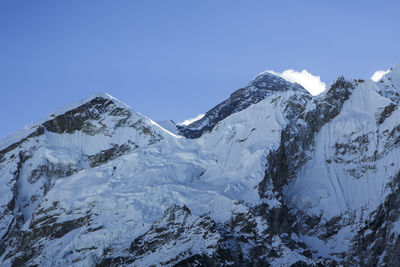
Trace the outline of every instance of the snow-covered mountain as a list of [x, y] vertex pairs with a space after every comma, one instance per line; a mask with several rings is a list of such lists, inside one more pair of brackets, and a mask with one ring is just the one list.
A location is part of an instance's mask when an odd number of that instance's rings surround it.
[[301, 85], [289, 82], [268, 72], [261, 73], [245, 87], [236, 91], [227, 99], [206, 113], [203, 118], [186, 126], [176, 125], [171, 121], [155, 122], [106, 94], [97, 94], [58, 111], [48, 117], [0, 141], [0, 266], [151, 266], [332, 266], [340, 264], [347, 266], [400, 265], [400, 65], [394, 67], [378, 82], [340, 78], [323, 94], [313, 97]]

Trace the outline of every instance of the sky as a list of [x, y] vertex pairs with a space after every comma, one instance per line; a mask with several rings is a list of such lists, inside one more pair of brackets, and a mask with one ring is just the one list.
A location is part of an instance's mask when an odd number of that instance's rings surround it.
[[225, 1], [149, 0], [143, 1], [63, 0], [57, 1], [1, 0], [0, 8], [0, 138], [45, 117], [59, 108], [77, 101], [97, 92], [107, 92], [139, 112], [155, 120], [171, 119], [177, 122], [182, 122], [205, 112], [226, 98], [235, 90], [247, 85], [250, 80], [263, 71], [268, 71], [294, 79], [305, 79], [307, 84], [321, 91], [339, 76], [368, 79], [377, 71], [383, 71], [400, 62], [400, 15], [400, 1], [237, 1], [233, 0]]

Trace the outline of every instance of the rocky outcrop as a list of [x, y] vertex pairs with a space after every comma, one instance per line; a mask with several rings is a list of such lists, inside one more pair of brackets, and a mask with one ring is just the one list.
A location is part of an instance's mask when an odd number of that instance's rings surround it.
[[81, 217], [60, 222], [58, 222], [58, 219], [61, 214], [57, 212], [58, 206], [57, 208], [58, 203], [53, 203], [52, 207], [44, 209], [40, 208], [34, 213], [29, 225], [28, 229], [19, 230], [18, 228], [10, 228], [8, 232], [2, 238], [2, 247], [6, 246], [10, 248], [4, 256], [3, 254], [3, 260], [11, 259], [12, 266], [30, 266], [29, 262], [34, 258], [39, 256], [45, 247], [43, 244], [46, 240], [60, 239], [65, 235], [72, 231], [90, 223], [91, 215], [88, 213]]
[[141, 266], [154, 264], [166, 266], [272, 266], [282, 258], [290, 256], [292, 259], [288, 266], [316, 266], [323, 263], [327, 266], [333, 262], [322, 259], [313, 259], [310, 252], [294, 233], [290, 233], [290, 225], [279, 225], [282, 221], [273, 222], [272, 216], [267, 219], [262, 217], [261, 207], [256, 210], [257, 214], [252, 211], [235, 213], [229, 221], [223, 224], [218, 224], [206, 215], [200, 217], [192, 215], [190, 210], [185, 206], [173, 205], [164, 212], [164, 216], [153, 224], [146, 233], [136, 238], [131, 244], [128, 255], [114, 258], [106, 254], [103, 260], [96, 266], [125, 265]]
[[129, 255], [123, 257], [113, 258], [107, 255], [98, 266], [122, 265], [129, 264], [140, 266], [158, 264], [170, 266], [184, 266], [200, 262], [204, 265], [210, 264], [210, 266], [221, 266], [226, 265], [233, 260], [230, 251], [221, 247], [221, 242], [222, 238], [217, 229], [217, 224], [209, 217], [205, 215], [200, 217], [193, 216], [190, 210], [185, 206], [181, 207], [176, 205], [173, 205], [165, 211], [163, 217], [154, 223], [146, 233], [133, 240], [129, 249]]

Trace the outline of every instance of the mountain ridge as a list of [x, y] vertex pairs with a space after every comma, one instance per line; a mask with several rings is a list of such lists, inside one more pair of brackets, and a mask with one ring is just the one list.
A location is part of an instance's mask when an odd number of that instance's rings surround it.
[[[261, 73], [245, 87], [236, 91], [227, 99], [209, 111], [203, 119], [178, 129], [183, 136], [177, 136], [107, 94], [96, 94], [54, 113], [49, 119], [35, 124], [25, 136], [17, 134], [14, 142], [1, 150], [0, 156], [0, 262], [5, 265], [78, 266], [138, 266], [150, 264], [172, 266], [201, 264], [211, 266], [271, 265], [275, 266], [396, 265], [400, 262], [397, 252], [400, 238], [398, 194], [400, 166], [397, 159], [400, 154], [400, 115], [398, 98], [400, 71], [394, 66], [380, 81], [348, 80], [340, 76], [325, 93], [313, 97], [302, 87], [270, 74]], [[367, 253], [370, 246], [374, 253]]]

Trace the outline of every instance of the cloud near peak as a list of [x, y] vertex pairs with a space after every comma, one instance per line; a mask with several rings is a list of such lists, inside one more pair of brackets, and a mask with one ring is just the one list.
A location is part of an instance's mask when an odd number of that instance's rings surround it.
[[385, 71], [383, 70], [379, 70], [374, 73], [371, 77], [371, 79], [375, 82], [379, 81], [380, 79], [390, 71], [390, 69], [389, 69]]
[[308, 72], [307, 70], [303, 69], [303, 70], [299, 72], [292, 69], [288, 69], [280, 73], [270, 70], [268, 72], [279, 76], [291, 82], [296, 82], [300, 84], [301, 85], [313, 95], [317, 95], [326, 90], [326, 85], [325, 83], [321, 81], [320, 76], [316, 76]]

